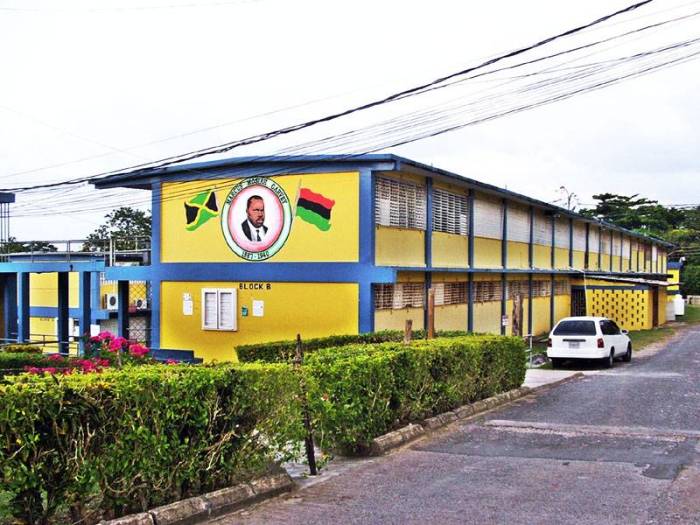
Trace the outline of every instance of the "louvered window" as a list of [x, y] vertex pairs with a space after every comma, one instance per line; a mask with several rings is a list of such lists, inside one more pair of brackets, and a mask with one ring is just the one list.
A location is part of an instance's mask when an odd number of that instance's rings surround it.
[[561, 280], [563, 281], [555, 281], [554, 286], [554, 295], [568, 295], [570, 292], [569, 283], [570, 282], [566, 281]]
[[605, 255], [611, 255], [611, 244], [610, 232], [606, 230], [601, 230], [601, 253]]
[[552, 225], [551, 218], [540, 212], [536, 212], [534, 219], [534, 243], [540, 245], [551, 246], [552, 234]]
[[657, 261], [658, 257], [658, 247], [655, 245], [653, 245], [652, 248], [652, 262], [654, 265]]
[[400, 309], [412, 307], [421, 309], [424, 305], [424, 287], [423, 283], [398, 283], [396, 284], [385, 284], [375, 285], [374, 290], [375, 309]]
[[426, 196], [424, 187], [410, 182], [381, 177], [377, 177], [375, 185], [375, 220], [378, 225], [425, 230], [426, 226]]
[[631, 256], [631, 242], [629, 238], [625, 237], [623, 237], [622, 242], [622, 257], [625, 258], [630, 258]]
[[597, 226], [591, 225], [589, 233], [589, 252], [594, 253], [599, 253], [600, 249], [600, 231]]
[[477, 195], [474, 201], [474, 220], [475, 236], [494, 239], [502, 239], [503, 225], [503, 208], [500, 200], [490, 198], [484, 195]]
[[621, 247], [622, 238], [620, 235], [613, 233], [612, 238], [612, 255], [615, 256], [621, 256], [622, 252], [622, 245]]
[[527, 298], [529, 291], [529, 282], [524, 280], [522, 281], [508, 281], [508, 288], [507, 299], [512, 299], [519, 295], [523, 298]]
[[557, 218], [555, 224], [555, 247], [560, 248], [568, 249], [570, 244], [569, 231], [569, 223], [568, 219], [562, 218]]
[[437, 283], [433, 284], [433, 288], [435, 291], [435, 306], [451, 305], [456, 304], [467, 304], [467, 282], [448, 282], [446, 283]]
[[484, 302], [501, 301], [502, 297], [502, 290], [503, 290], [501, 281], [473, 281], [473, 300], [476, 302]]
[[574, 223], [573, 248], [574, 250], [581, 251], [585, 251], [586, 245], [586, 227], [585, 223], [575, 222]]
[[237, 302], [236, 289], [202, 289], [202, 328], [206, 330], [228, 330], [233, 331], [237, 330]]
[[644, 253], [644, 260], [645, 264], [651, 262], [652, 258], [652, 251], [650, 246], [645, 244], [641, 246], [641, 248]]
[[508, 211], [507, 230], [507, 236], [509, 241], [513, 241], [525, 243], [529, 243], [530, 229], [530, 216], [528, 208], [511, 203], [509, 203]]
[[550, 280], [532, 280], [532, 297], [547, 297], [551, 296], [552, 289]]
[[435, 189], [433, 195], [433, 211], [432, 226], [434, 231], [462, 235], [466, 236], [468, 233], [468, 201], [466, 196], [453, 193], [439, 189]]

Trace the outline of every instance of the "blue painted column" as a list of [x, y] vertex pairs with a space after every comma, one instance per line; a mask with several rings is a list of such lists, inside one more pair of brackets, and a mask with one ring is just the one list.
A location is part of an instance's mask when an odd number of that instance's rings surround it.
[[551, 229], [552, 227], [551, 240], [550, 263], [552, 269], [556, 268], [555, 259], [556, 237], [556, 217], [552, 214], [551, 221]]
[[473, 273], [469, 272], [467, 278], [467, 302], [468, 300], [467, 309], [467, 332], [473, 332], [474, 318], [474, 288]]
[[501, 276], [502, 293], [501, 294], [501, 314], [500, 331], [501, 335], [506, 335], [506, 327], [503, 323], [503, 318], [507, 312], [507, 298], [508, 284], [507, 280], [506, 273], [502, 273]]
[[90, 289], [91, 297], [91, 317], [90, 322], [96, 324], [98, 320], [95, 313], [102, 309], [102, 302], [100, 284], [100, 272], [90, 272], [90, 281], [91, 285]]
[[532, 320], [533, 308], [533, 296], [532, 292], [533, 280], [533, 274], [529, 272], [528, 277], [528, 334], [532, 335], [533, 319]]
[[528, 252], [529, 268], [534, 268], [534, 222], [535, 218], [534, 207], [530, 205], [529, 210], [529, 233]]
[[590, 242], [589, 238], [590, 232], [590, 223], [586, 222], [586, 231], [585, 248], [584, 265], [584, 269], [588, 270], [590, 267]]
[[467, 285], [467, 332], [473, 332], [474, 320], [474, 288], [473, 273], [475, 257], [474, 248], [475, 244], [474, 240], [475, 236], [474, 219], [475, 219], [474, 202], [474, 191], [471, 187], [468, 192], [468, 265], [469, 269]]
[[[161, 241], [162, 233], [161, 200], [162, 184], [159, 182], [154, 182], [151, 189], [152, 209], [151, 259], [151, 265], [159, 268], [161, 264]], [[151, 294], [150, 299], [150, 348], [160, 349], [161, 344], [161, 320], [160, 316], [161, 306], [161, 284], [160, 271], [155, 271], [153, 275], [150, 285]]]
[[30, 272], [21, 272], [17, 274], [17, 336], [18, 342], [25, 342], [30, 340], [30, 297], [29, 293], [30, 289]]
[[612, 274], [613, 270], [613, 255], [614, 251], [613, 247], [614, 239], [614, 233], [612, 229], [610, 232], [610, 249], [609, 266], [609, 270]]
[[555, 275], [551, 273], [550, 280], [551, 291], [550, 302], [550, 331], [554, 327], [555, 309]]
[[[502, 241], [501, 245], [502, 249], [501, 258], [502, 267], [506, 270], [508, 263], [508, 203], [506, 199], [502, 199], [502, 206], [503, 217], [502, 230]], [[503, 318], [507, 313], [508, 283], [505, 271], [501, 276], [502, 293], [501, 294], [501, 325], [500, 329], [501, 335], [506, 335], [506, 326], [503, 325]]]
[[4, 321], [5, 331], [4, 338], [9, 341], [16, 341], [18, 337], [17, 306], [17, 274], [6, 274], [4, 285]]
[[429, 272], [425, 272], [424, 293], [423, 325], [424, 329], [427, 338], [428, 328], [428, 292], [432, 285], [432, 274]]
[[599, 227], [598, 230], [598, 255], [597, 270], [602, 270], [602, 243], [603, 229]]
[[117, 323], [117, 335], [129, 339], [129, 281], [118, 280], [118, 300]]
[[[372, 171], [368, 169], [361, 169], [359, 181], [360, 186], [359, 243], [359, 264], [370, 265], [375, 265], [375, 199], [374, 176]], [[358, 315], [359, 323], [358, 330], [361, 334], [374, 331], [374, 302], [373, 283], [368, 280], [358, 281], [359, 293]]]
[[90, 336], [91, 314], [91, 290], [92, 272], [79, 272], [79, 322], [81, 339], [80, 339], [78, 351], [80, 356], [85, 354], [85, 344], [84, 339]]
[[58, 272], [58, 291], [57, 312], [58, 316], [57, 323], [57, 333], [59, 353], [67, 355], [69, 351], [69, 339], [72, 334], [69, 333], [69, 272]]

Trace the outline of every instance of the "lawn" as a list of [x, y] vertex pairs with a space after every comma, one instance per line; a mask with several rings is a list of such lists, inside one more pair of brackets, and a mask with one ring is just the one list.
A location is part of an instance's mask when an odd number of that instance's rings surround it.
[[678, 318], [678, 320], [688, 323], [700, 323], [700, 306], [692, 306], [686, 305], [685, 314], [684, 316]]

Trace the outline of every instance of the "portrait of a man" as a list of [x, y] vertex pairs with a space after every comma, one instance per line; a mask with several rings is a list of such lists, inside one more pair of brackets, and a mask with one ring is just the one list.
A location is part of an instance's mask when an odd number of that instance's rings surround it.
[[247, 217], [241, 225], [242, 230], [247, 239], [252, 242], [262, 242], [267, 234], [268, 228], [264, 223], [265, 219], [265, 207], [263, 198], [258, 195], [252, 195], [247, 199], [246, 212]]

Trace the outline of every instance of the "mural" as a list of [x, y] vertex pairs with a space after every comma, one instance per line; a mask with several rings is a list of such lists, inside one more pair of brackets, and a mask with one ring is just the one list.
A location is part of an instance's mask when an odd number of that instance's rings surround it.
[[198, 194], [184, 204], [186, 216], [186, 229], [189, 231], [194, 231], [211, 219], [219, 215], [219, 210], [217, 205], [216, 196], [214, 192], [210, 190]]

